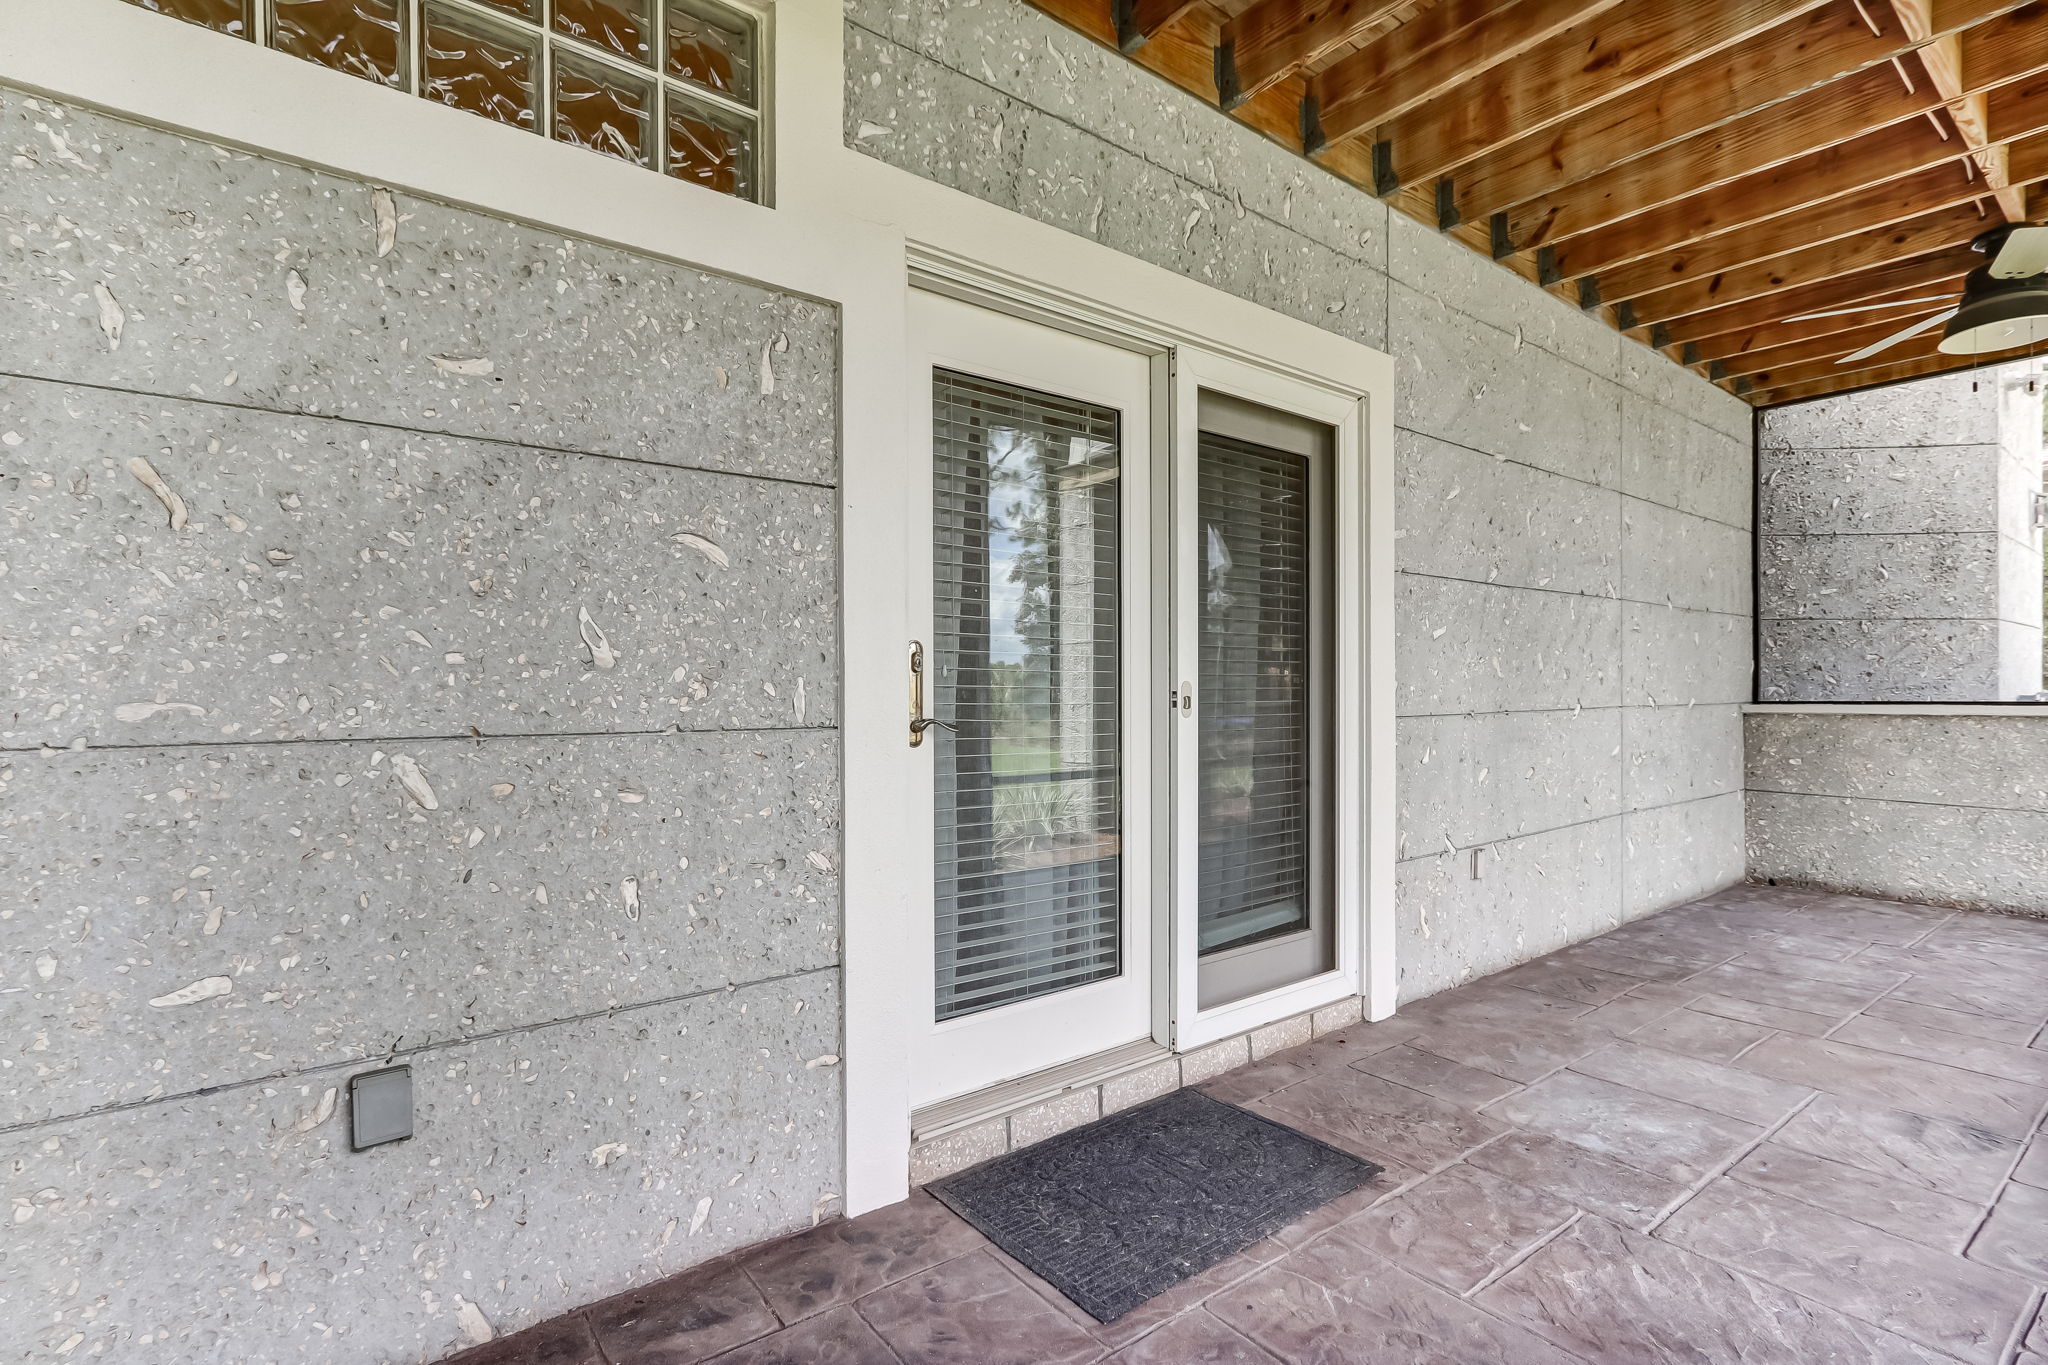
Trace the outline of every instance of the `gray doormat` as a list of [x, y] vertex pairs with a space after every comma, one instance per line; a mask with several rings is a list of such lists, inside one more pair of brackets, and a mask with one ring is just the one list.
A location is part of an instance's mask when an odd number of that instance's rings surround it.
[[927, 1190], [1097, 1320], [1107, 1323], [1372, 1178], [1383, 1169], [1289, 1128], [1195, 1090], [1182, 1090], [936, 1182]]

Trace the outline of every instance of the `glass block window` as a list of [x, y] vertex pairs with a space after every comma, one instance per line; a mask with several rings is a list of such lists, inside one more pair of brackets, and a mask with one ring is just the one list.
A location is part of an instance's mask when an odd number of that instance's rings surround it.
[[745, 199], [761, 198], [760, 21], [757, 14], [725, 0], [128, 0], [133, 4], [285, 52], [306, 60]]

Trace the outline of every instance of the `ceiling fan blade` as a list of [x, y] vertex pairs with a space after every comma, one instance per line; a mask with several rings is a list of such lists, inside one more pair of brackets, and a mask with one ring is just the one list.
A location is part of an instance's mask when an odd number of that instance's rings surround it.
[[1897, 299], [1795, 316], [1784, 320], [1789, 323], [1868, 312], [1902, 309], [1921, 304], [1943, 304], [1951, 302], [1951, 295]]
[[1952, 308], [1921, 320], [1897, 333], [1842, 358], [1837, 365], [1846, 365], [1872, 356], [1945, 322], [1956, 315], [1959, 309]]
[[2048, 226], [2019, 226], [2010, 232], [1990, 268], [1991, 277], [2002, 279], [2024, 278], [2048, 272]]

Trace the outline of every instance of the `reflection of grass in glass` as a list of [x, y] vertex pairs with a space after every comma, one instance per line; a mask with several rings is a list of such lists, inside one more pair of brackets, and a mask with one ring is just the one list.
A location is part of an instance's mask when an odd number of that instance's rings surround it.
[[1047, 773], [1058, 770], [1057, 751], [1050, 733], [1050, 725], [1043, 722], [1035, 724], [1003, 723], [999, 720], [997, 731], [990, 740], [990, 761], [992, 773], [1004, 776]]

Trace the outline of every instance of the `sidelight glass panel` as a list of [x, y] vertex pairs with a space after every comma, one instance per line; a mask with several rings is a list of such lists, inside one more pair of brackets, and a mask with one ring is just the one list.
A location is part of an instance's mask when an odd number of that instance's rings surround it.
[[1329, 741], [1317, 712], [1328, 692], [1318, 681], [1318, 616], [1326, 596], [1315, 580], [1321, 536], [1315, 522], [1326, 502], [1314, 487], [1321, 465], [1303, 456], [1205, 432], [1198, 450], [1199, 590], [1199, 853], [1198, 940], [1200, 953], [1216, 953], [1306, 931], [1319, 895], [1315, 800], [1319, 799], [1317, 745]]
[[934, 378], [934, 645], [931, 673], [932, 714], [959, 727], [956, 735], [936, 730], [936, 1018], [944, 1020], [1114, 977], [1121, 971], [1121, 824], [1119, 563], [1120, 449], [1118, 412], [1003, 383], [940, 370]]

